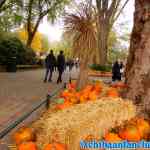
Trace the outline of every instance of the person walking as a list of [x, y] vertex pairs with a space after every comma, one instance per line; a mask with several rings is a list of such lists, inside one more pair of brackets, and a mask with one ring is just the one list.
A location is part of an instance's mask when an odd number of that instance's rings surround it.
[[56, 63], [56, 59], [53, 53], [53, 50], [51, 50], [49, 55], [47, 56], [45, 60], [46, 72], [44, 82], [47, 82], [48, 74], [49, 76], [49, 77], [48, 81], [51, 82], [52, 80], [52, 76], [54, 69], [54, 67]]
[[57, 84], [62, 82], [62, 75], [64, 71], [65, 67], [65, 58], [63, 52], [64, 51], [60, 51], [60, 53], [57, 58], [57, 68], [59, 73], [57, 81]]
[[112, 81], [117, 81], [115, 80], [121, 81], [121, 75], [120, 70], [120, 66], [117, 60], [113, 65], [112, 70]]
[[121, 61], [119, 65], [120, 67], [121, 79], [122, 79], [124, 72], [124, 65], [122, 61]]

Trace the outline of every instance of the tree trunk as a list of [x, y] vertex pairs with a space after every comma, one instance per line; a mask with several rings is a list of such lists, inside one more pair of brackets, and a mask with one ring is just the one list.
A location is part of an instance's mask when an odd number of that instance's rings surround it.
[[[32, 29], [31, 25], [28, 26], [29, 29], [27, 30], [28, 34], [28, 37], [26, 45], [27, 47], [31, 47], [32, 42], [37, 31], [37, 29], [39, 25], [41, 20], [42, 20], [43, 16], [41, 17], [39, 17], [34, 28]], [[30, 24], [30, 23], [29, 22], [29, 24]]]
[[27, 47], [31, 47], [32, 42], [34, 37], [33, 36], [32, 34], [28, 34], [28, 37], [26, 45]]
[[107, 30], [107, 26], [104, 19], [102, 22], [101, 18], [99, 22], [98, 33], [98, 45], [99, 55], [98, 53], [99, 57], [99, 61], [100, 65], [105, 65], [107, 62], [107, 49], [108, 39], [108, 35], [109, 31]]
[[81, 88], [85, 87], [86, 83], [87, 85], [88, 79], [88, 61], [87, 60], [89, 59], [84, 59], [80, 61], [80, 71], [77, 83], [77, 88], [81, 89]]
[[131, 37], [130, 48], [130, 50], [127, 62], [126, 71], [126, 82], [128, 86], [129, 86], [127, 90], [126, 97], [133, 100], [135, 103], [140, 104], [144, 107], [143, 108], [144, 113], [149, 112], [150, 114], [150, 1], [148, 0], [135, 0], [135, 8], [134, 21], [134, 25]]

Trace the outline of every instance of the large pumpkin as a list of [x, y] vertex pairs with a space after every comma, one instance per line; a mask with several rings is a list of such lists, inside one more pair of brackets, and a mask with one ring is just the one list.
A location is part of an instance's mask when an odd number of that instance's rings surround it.
[[45, 146], [44, 150], [67, 150], [67, 149], [66, 145], [61, 143], [55, 142], [52, 143]]
[[136, 124], [137, 122], [137, 127], [139, 131], [141, 137], [143, 138], [147, 138], [150, 133], [150, 126], [148, 122], [148, 121], [145, 120], [141, 118], [137, 119], [137, 120]]
[[105, 141], [110, 142], [118, 142], [123, 140], [117, 135], [119, 134], [108, 132], [110, 133], [106, 133], [105, 138], [104, 136]]
[[15, 140], [16, 144], [21, 144], [23, 142], [30, 141], [34, 141], [35, 139], [35, 134], [31, 128], [25, 127], [20, 128], [15, 134], [14, 132], [13, 139]]
[[33, 142], [26, 142], [24, 143], [23, 143], [18, 146], [18, 150], [38, 150], [36, 144]]
[[129, 124], [127, 125], [122, 129], [119, 131], [119, 136], [123, 139], [128, 141], [135, 142], [140, 141], [141, 137], [139, 131], [136, 126], [132, 124]]

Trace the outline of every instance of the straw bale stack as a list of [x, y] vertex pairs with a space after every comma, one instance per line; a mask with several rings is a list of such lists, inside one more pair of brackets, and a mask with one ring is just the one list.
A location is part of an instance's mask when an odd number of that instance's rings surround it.
[[47, 113], [41, 118], [32, 125], [33, 128], [36, 129], [37, 133], [37, 143], [40, 148], [51, 142], [54, 137], [58, 136], [57, 138], [59, 141], [68, 145], [68, 150], [80, 150], [80, 140], [84, 140], [88, 135], [92, 135], [97, 139], [103, 138], [102, 137], [107, 130], [121, 124], [124, 120], [129, 120], [136, 115], [136, 109], [134, 105], [133, 105], [131, 101], [124, 101], [120, 98], [102, 98], [102, 99], [95, 101], [89, 102], [84, 104], [80, 104], [72, 106], [63, 110], [58, 111], [54, 113]]

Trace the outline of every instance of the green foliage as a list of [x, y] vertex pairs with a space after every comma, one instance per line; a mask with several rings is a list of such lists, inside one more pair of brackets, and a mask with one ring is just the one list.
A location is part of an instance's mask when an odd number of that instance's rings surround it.
[[32, 49], [30, 49], [24, 46], [20, 40], [15, 37], [9, 37], [3, 36], [5, 37], [1, 38], [0, 43], [0, 64], [4, 65], [8, 65], [6, 64], [13, 58], [11, 57], [16, 57], [16, 63], [19, 64], [34, 64], [36, 62], [35, 55]]
[[41, 38], [42, 38], [41, 42], [42, 46], [42, 51], [46, 52], [47, 51], [48, 51], [50, 46], [49, 43], [48, 36], [47, 36], [43, 34]]
[[50, 49], [53, 49], [55, 54], [58, 55], [60, 50], [63, 50], [64, 52], [64, 56], [65, 54], [66, 58], [71, 58], [72, 56], [72, 51], [71, 46], [69, 42], [70, 41], [64, 40], [62, 40], [58, 42], [54, 42], [50, 43]]
[[23, 18], [21, 13], [20, 15], [20, 9], [22, 5], [20, 4], [22, 4], [20, 0], [6, 0], [2, 7], [0, 9], [0, 31], [4, 31], [7, 32], [11, 30], [12, 29], [17, 28], [21, 23]]
[[112, 50], [109, 50], [108, 55], [108, 62], [112, 64], [113, 63], [118, 59], [122, 60], [126, 60], [128, 53], [129, 52], [125, 49], [121, 50], [114, 49], [110, 49]]
[[110, 65], [102, 66], [97, 64], [93, 64], [89, 67], [93, 70], [100, 71], [107, 71], [105, 72], [109, 71], [108, 72], [112, 70], [112, 66]]

